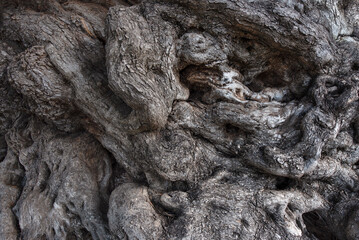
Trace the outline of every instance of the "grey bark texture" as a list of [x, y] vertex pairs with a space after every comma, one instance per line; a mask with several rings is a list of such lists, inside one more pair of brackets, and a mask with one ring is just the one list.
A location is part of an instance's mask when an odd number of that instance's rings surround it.
[[359, 2], [355, 0], [282, 0], [276, 1], [254, 0], [85, 0], [81, 1], [51, 0], [1, 0], [0, 53], [0, 239], [144, 239], [275, 239], [323, 239], [359, 240]]

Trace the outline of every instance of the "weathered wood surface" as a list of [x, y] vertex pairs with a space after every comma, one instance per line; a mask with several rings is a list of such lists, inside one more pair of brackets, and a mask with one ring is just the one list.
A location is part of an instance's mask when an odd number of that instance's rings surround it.
[[296, 0], [292, 1], [238, 0], [159, 0], [130, 1], [112, 0], [67, 1], [63, 0], [1, 0], [0, 51], [0, 239], [252, 239], [359, 239], [359, 26], [359, 2], [355, 0]]

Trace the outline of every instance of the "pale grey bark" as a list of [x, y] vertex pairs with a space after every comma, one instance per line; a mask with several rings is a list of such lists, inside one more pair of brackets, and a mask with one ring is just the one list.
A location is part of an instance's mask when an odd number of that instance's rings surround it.
[[297, 0], [293, 1], [235, 0], [111, 0], [75, 1], [55, 0], [1, 1], [0, 42], [0, 239], [344, 239], [359, 239], [359, 113], [358, 109], [359, 65], [359, 3], [355, 0]]

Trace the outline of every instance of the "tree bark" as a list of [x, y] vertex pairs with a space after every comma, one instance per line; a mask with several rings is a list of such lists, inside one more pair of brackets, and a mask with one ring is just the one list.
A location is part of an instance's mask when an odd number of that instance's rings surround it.
[[0, 239], [272, 239], [332, 239], [359, 240], [359, 4], [357, 0], [296, 0], [292, 1], [236, 0], [87, 0], [80, 1], [52, 0], [1, 1], [0, 51]]

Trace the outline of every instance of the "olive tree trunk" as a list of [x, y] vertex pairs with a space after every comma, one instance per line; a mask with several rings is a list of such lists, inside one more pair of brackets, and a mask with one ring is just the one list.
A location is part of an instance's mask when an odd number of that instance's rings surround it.
[[1, 0], [0, 43], [0, 239], [144, 239], [216, 239], [271, 240], [327, 239], [358, 240], [359, 234], [359, 2], [355, 0], [148, 0], [139, 1], [123, 0]]

